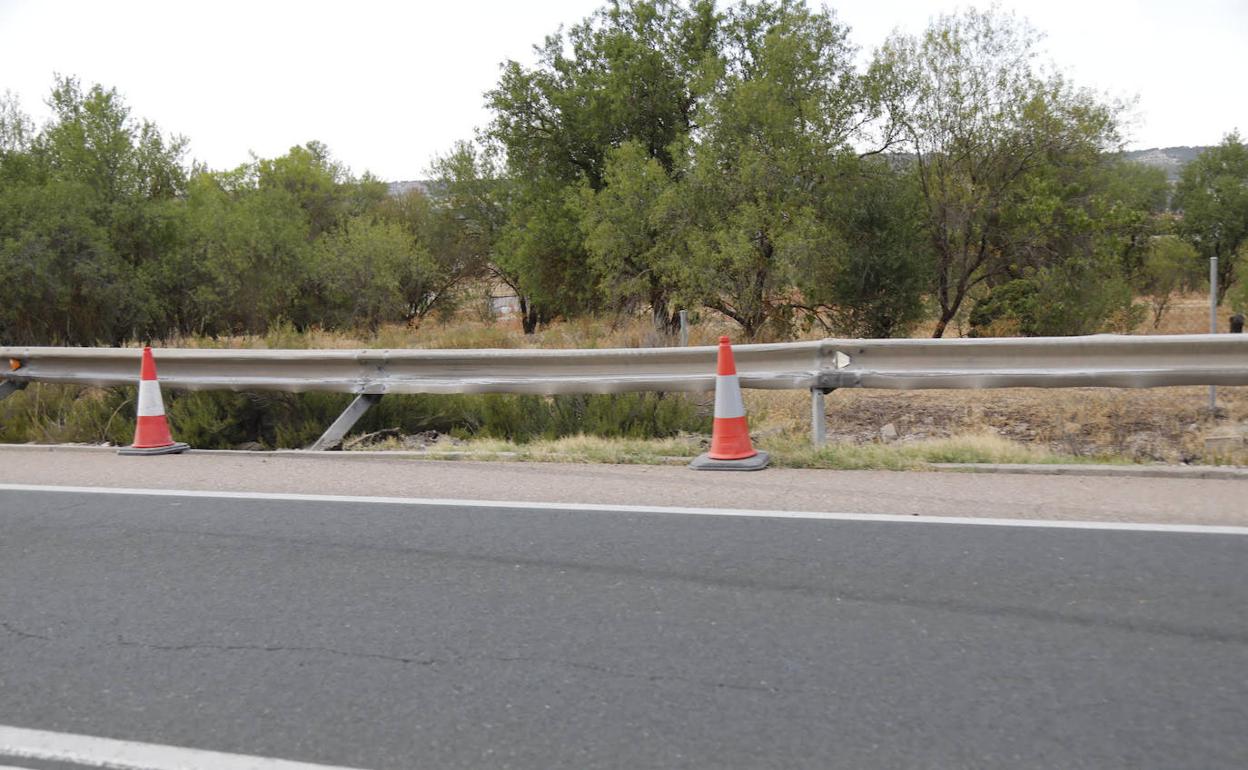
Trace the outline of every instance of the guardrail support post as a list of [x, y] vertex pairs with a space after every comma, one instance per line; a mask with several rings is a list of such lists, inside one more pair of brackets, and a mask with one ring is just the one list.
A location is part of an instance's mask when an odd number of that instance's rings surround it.
[[686, 310], [679, 310], [679, 337], [680, 347], [688, 346], [689, 335], [688, 314]]
[[[1210, 334], [1217, 334], [1217, 307], [1218, 285], [1218, 258], [1215, 256], [1210, 258]], [[1209, 413], [1217, 415], [1216, 385], [1209, 385]]]
[[8, 397], [18, 390], [23, 389], [26, 383], [17, 383], [5, 380], [0, 382], [0, 401]]
[[352, 402], [325, 432], [321, 437], [308, 447], [308, 451], [322, 451], [331, 449], [339, 445], [344, 437], [362, 416], [375, 404], [382, 398], [381, 394], [360, 394]]
[[811, 397], [812, 442], [815, 447], [820, 447], [826, 445], [826, 432], [825, 393], [831, 391], [820, 388], [811, 388]]

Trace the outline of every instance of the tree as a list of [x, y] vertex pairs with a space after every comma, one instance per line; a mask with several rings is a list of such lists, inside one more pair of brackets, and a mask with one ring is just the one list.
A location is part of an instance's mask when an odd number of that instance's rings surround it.
[[369, 216], [360, 216], [318, 239], [312, 254], [311, 280], [320, 288], [321, 301], [315, 307], [317, 324], [333, 328], [363, 327], [374, 332], [382, 323], [400, 321], [411, 322], [423, 317], [437, 300], [441, 282], [436, 274], [437, 267], [429, 254], [403, 226]]
[[725, 16], [714, 88], [694, 117], [698, 128], [678, 182], [663, 198], [661, 219], [681, 248], [680, 292], [738, 323], [747, 337], [755, 337], [768, 328], [773, 336], [787, 336], [794, 316], [806, 307], [794, 291], [797, 268], [832, 254], [840, 242], [827, 202], [844, 183], [838, 160], [853, 155], [850, 144], [863, 120], [863, 84], [854, 70], [847, 29], [827, 11], [811, 12], [800, 3], [783, 1], [738, 5]]
[[227, 172], [201, 173], [192, 180], [185, 208], [185, 244], [176, 267], [166, 275], [166, 292], [177, 299], [172, 325], [184, 331], [212, 335], [223, 333], [262, 333], [279, 318], [306, 325], [315, 314], [316, 291], [308, 285], [309, 254], [311, 249], [309, 212], [292, 193], [278, 184], [261, 186], [257, 162]]
[[508, 164], [514, 169], [539, 170], [568, 184], [584, 178], [595, 191], [603, 187], [608, 150], [632, 139], [671, 173], [677, 163], [672, 144], [688, 135], [706, 83], [703, 71], [715, 53], [719, 20], [710, 1], [696, 0], [688, 9], [673, 0], [615, 0], [564, 33], [551, 34], [537, 50], [538, 64], [530, 70], [513, 61], [506, 62], [498, 86], [487, 94], [487, 101], [495, 116], [487, 134], [505, 150]]
[[[1234, 288], [1228, 292], [1227, 299], [1233, 311], [1241, 314], [1248, 313], [1248, 282], [1240, 280], [1236, 284]], [[1242, 276], [1244, 271], [1248, 269], [1248, 244], [1243, 244], [1236, 256], [1237, 264], [1237, 273]]]
[[1236, 256], [1248, 239], [1248, 150], [1237, 132], [1232, 132], [1217, 146], [1203, 152], [1183, 169], [1175, 194], [1174, 207], [1182, 213], [1179, 229], [1180, 234], [1192, 244], [1204, 259], [1217, 258], [1219, 275], [1218, 302], [1222, 301], [1226, 293], [1237, 281]]
[[1061, 179], [1097, 163], [1102, 152], [1117, 146], [1116, 106], [1102, 103], [1091, 93], [1073, 88], [1061, 75], [1047, 74], [1035, 64], [1037, 36], [1029, 27], [997, 12], [970, 11], [961, 15], [937, 17], [922, 37], [892, 36], [879, 51], [873, 68], [884, 85], [882, 94], [914, 160], [914, 171], [921, 191], [924, 227], [936, 261], [931, 289], [940, 311], [933, 336], [941, 337], [973, 289], [990, 280], [1009, 280], [1012, 261], [1028, 236], [1027, 207], [1035, 213], [1041, 204], [1035, 194], [1050, 202], [1041, 213], [1046, 217], [1059, 210], [1050, 203], [1062, 200]]
[[387, 198], [376, 207], [376, 215], [382, 220], [399, 225], [413, 241], [412, 255], [401, 275], [400, 287], [405, 303], [404, 320], [410, 325], [418, 324], [436, 307], [450, 307], [456, 287], [466, 278], [481, 274], [488, 264], [479, 249], [476, 239], [470, 236], [457, 211], [445, 205], [437, 205], [421, 190], [412, 190], [401, 196]]
[[825, 251], [809, 253], [796, 260], [793, 280], [809, 307], [805, 308], [809, 318], [828, 332], [843, 336], [873, 338], [904, 336], [928, 314], [923, 298], [931, 271], [930, 253], [925, 247], [918, 216], [918, 192], [912, 176], [882, 158], [842, 158], [836, 194], [827, 197], [828, 217], [838, 236]]
[[971, 332], [975, 337], [1007, 334], [1058, 336], [1135, 328], [1144, 310], [1133, 302], [1132, 282], [1141, 282], [1143, 256], [1158, 225], [1162, 198], [1153, 183], [1163, 184], [1159, 175], [1143, 173], [1119, 157], [1108, 155], [1085, 159], [1060, 158], [1032, 169], [1020, 183], [1016, 199], [1003, 209], [1001, 232], [1010, 239], [1002, 242], [996, 272], [979, 284], [970, 318]]
[[[671, 329], [678, 305], [704, 305], [739, 323], [749, 338], [763, 333], [784, 337], [797, 317], [873, 333], [895, 333], [921, 314], [920, 285], [904, 275], [917, 259], [911, 246], [892, 248], [913, 235], [912, 217], [886, 193], [861, 196], [869, 205], [855, 210], [854, 193], [881, 190], [896, 180], [883, 163], [860, 163], [851, 143], [865, 143], [867, 125], [879, 114], [874, 82], [855, 73], [847, 30], [828, 11], [812, 12], [799, 3], [785, 1], [738, 5], [699, 28], [713, 29], [699, 68], [685, 70], [698, 81], [684, 90], [691, 96], [688, 128], [663, 153], [637, 138], [608, 151], [600, 174], [595, 166], [583, 176], [578, 198], [586, 248], [600, 295], [619, 309], [649, 308], [659, 329]], [[889, 134], [886, 129], [884, 143], [867, 150], [868, 155], [884, 150]], [[866, 226], [868, 235], [850, 231]]]
[[507, 239], [516, 224], [513, 211], [517, 182], [506, 175], [499, 158], [502, 149], [488, 141], [480, 145], [461, 141], [447, 155], [437, 159], [433, 166], [439, 193], [438, 206], [447, 228], [446, 240], [454, 243], [455, 250], [473, 262], [482, 266], [488, 275], [509, 287], [518, 297], [523, 333], [533, 334], [539, 324], [548, 320], [546, 312], [529, 293], [530, 280], [526, 280], [525, 270], [529, 255], [512, 252]]
[[[486, 133], [487, 144], [497, 150], [508, 185], [507, 222], [500, 233], [494, 262], [527, 304], [525, 330], [558, 314], [569, 315], [599, 308], [602, 299], [596, 288], [609, 278], [592, 270], [582, 227], [579, 190], [582, 183], [595, 193], [604, 187], [608, 154], [631, 140], [671, 175], [680, 161], [673, 149], [689, 134], [704, 80], [699, 74], [715, 45], [718, 20], [711, 2], [700, 0], [687, 9], [673, 0], [626, 0], [608, 5], [564, 34], [551, 35], [537, 50], [540, 61], [532, 69], [507, 61], [497, 87], [486, 95], [495, 117]], [[656, 318], [670, 316], [670, 308], [655, 308]]]
[[186, 171], [182, 163], [185, 139], [165, 136], [151, 122], [134, 120], [117, 91], [97, 85], [85, 90], [76, 79], [57, 77], [49, 99], [53, 119], [37, 132], [10, 98], [0, 110], [0, 254], [0, 334], [14, 342], [57, 344], [117, 343], [157, 332], [166, 309], [151, 284], [162, 260], [179, 245], [175, 211], [186, 186]]
[[648, 308], [657, 331], [670, 333], [678, 323], [678, 311], [673, 298], [678, 270], [672, 261], [675, 251], [664, 237], [665, 231], [656, 212], [661, 201], [673, 183], [659, 160], [651, 155], [640, 142], [632, 140], [609, 153], [602, 190], [595, 192], [587, 181], [580, 188], [580, 222], [589, 256], [589, 265], [597, 279], [597, 291], [618, 310], [630, 312]]
[[1129, 279], [1137, 278], [1154, 249], [1156, 238], [1170, 229], [1169, 202], [1172, 190], [1164, 169], [1127, 160], [1120, 156], [1103, 156], [1100, 164], [1089, 171], [1093, 179], [1091, 188], [1097, 200], [1094, 213], [1097, 226], [1114, 242], [1107, 247], [1116, 252], [1121, 273]]
[[287, 154], [271, 160], [261, 159], [256, 162], [256, 187], [261, 193], [285, 194], [306, 212], [308, 226], [307, 237], [309, 241], [334, 228], [346, 213], [347, 196], [344, 189], [352, 183], [345, 168], [331, 158], [328, 148], [322, 142], [312, 141], [305, 145], [291, 147]]
[[[181, 214], [182, 248], [162, 261], [161, 293], [174, 299], [166, 324], [181, 331], [202, 334], [261, 333], [280, 320], [302, 329], [312, 324], [342, 328], [356, 323], [372, 328], [384, 321], [408, 320], [427, 311], [429, 287], [414, 277], [427, 275], [429, 254], [402, 218], [400, 204], [390, 202], [386, 185], [367, 173], [357, 180], [334, 159], [325, 145], [314, 140], [273, 159], [257, 158], [229, 172], [200, 172], [192, 177]], [[354, 297], [343, 280], [348, 276], [363, 282]]]
[[1198, 281], [1200, 274], [1199, 255], [1191, 245], [1175, 236], [1159, 236], [1151, 242], [1139, 274], [1137, 289], [1148, 301], [1151, 312], [1153, 329], [1158, 329], [1175, 292]]
[[11, 154], [17, 155], [28, 152], [35, 132], [33, 122], [28, 115], [23, 112], [16, 96], [7, 90], [0, 98], [0, 155], [6, 159]]

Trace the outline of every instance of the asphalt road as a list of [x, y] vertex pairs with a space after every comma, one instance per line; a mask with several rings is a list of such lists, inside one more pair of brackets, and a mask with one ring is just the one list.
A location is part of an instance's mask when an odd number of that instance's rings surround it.
[[892, 515], [996, 517], [1237, 526], [1248, 526], [1248, 481], [1171, 478], [1039, 476], [1008, 474], [858, 471], [770, 468], [764, 473], [708, 473], [670, 466], [413, 460], [396, 453], [318, 452], [201, 452], [140, 458], [119, 456], [111, 447], [0, 445], [0, 483], [305, 493], [626, 505], [646, 505], [760, 509], [780, 507], [801, 511], [845, 511]]
[[[365, 768], [468, 767], [1074, 767], [1240, 768], [1248, 763], [1248, 537], [1242, 535], [548, 510], [529, 510], [0, 491], [0, 725]], [[0, 744], [0, 765], [43, 766], [5, 758]]]

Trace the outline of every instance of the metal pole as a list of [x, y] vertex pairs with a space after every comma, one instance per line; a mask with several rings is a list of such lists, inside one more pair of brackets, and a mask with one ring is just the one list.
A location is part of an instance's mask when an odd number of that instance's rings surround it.
[[689, 335], [688, 318], [687, 310], [679, 310], [679, 319], [680, 329], [679, 334], [680, 346], [688, 346]]
[[826, 443], [826, 417], [824, 399], [824, 390], [816, 388], [811, 390], [812, 441], [815, 447], [823, 447]]
[[324, 434], [308, 447], [308, 451], [323, 451], [330, 450], [338, 446], [346, 435], [370, 407], [380, 401], [382, 394], [359, 394], [327, 430]]
[[[1217, 334], [1217, 324], [1218, 258], [1215, 256], [1210, 258], [1210, 334]], [[1209, 385], [1209, 409], [1211, 413], [1216, 413], [1216, 385]]]

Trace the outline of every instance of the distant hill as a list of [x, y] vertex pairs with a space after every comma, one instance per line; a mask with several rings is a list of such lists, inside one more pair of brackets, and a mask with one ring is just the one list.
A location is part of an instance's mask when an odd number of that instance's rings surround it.
[[391, 197], [396, 197], [403, 196], [414, 189], [427, 196], [430, 194], [431, 181], [425, 180], [409, 180], [407, 181], [398, 181], [388, 183], [388, 192]]
[[1171, 183], [1177, 182], [1184, 166], [1206, 150], [1211, 148], [1203, 146], [1175, 146], [1177, 147], [1155, 148], [1130, 151], [1123, 153], [1126, 159], [1162, 169], [1166, 172], [1168, 178]]

